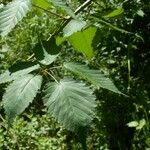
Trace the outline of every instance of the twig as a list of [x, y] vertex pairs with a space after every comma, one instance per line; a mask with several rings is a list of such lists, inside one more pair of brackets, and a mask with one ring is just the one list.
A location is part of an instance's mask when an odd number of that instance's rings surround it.
[[66, 20], [69, 18], [64, 16], [63, 16], [53, 12], [45, 9], [39, 6], [33, 4], [33, 6], [45, 11], [51, 14], [63, 19]]
[[49, 68], [51, 69], [55, 69], [64, 67], [61, 65], [60, 66], [52, 67]]
[[29, 60], [34, 57], [34, 54], [33, 54], [26, 59]]
[[91, 4], [92, 0], [88, 0], [86, 1], [76, 9], [74, 13], [77, 14], [82, 10]]

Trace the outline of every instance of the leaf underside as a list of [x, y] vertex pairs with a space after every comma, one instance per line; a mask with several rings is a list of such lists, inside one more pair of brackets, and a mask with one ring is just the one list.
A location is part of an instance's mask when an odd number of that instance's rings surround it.
[[41, 86], [42, 81], [42, 77], [39, 75], [35, 75], [29, 74], [16, 80], [8, 86], [4, 95], [3, 94], [3, 99], [2, 101], [4, 106], [5, 112], [8, 118], [8, 122], [10, 122], [11, 123], [16, 116], [20, 114], [28, 107], [29, 103], [31, 103], [35, 97], [37, 93]]
[[43, 100], [44, 100], [45, 105], [48, 107], [48, 113], [57, 119], [59, 123], [60, 123], [67, 129], [73, 131], [77, 130], [79, 127], [88, 125], [92, 120], [94, 112], [95, 104], [95, 97], [92, 93], [92, 90], [84, 84], [80, 82], [76, 82], [75, 80], [71, 79], [64, 79], [59, 82], [61, 83], [48, 83], [46, 88], [45, 90], [45, 94], [46, 94]]
[[25, 75], [35, 70], [40, 68], [40, 65], [36, 64], [38, 65], [34, 65], [30, 67], [26, 68], [23, 69], [23, 68], [20, 70], [12, 73], [12, 72], [8, 70], [4, 72], [4, 73], [0, 75], [0, 84], [8, 82], [10, 82]]
[[26, 16], [27, 12], [30, 10], [31, 6], [31, 1], [29, 0], [15, 0], [11, 2], [3, 8], [2, 12], [0, 12], [0, 32], [1, 36], [6, 36], [15, 26], [21, 19], [22, 21], [22, 18]]

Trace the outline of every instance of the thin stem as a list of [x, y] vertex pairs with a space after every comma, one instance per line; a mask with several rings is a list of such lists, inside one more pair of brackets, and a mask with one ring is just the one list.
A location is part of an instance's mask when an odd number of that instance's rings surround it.
[[67, 17], [65, 17], [56, 13], [53, 12], [45, 9], [39, 6], [33, 4], [33, 6], [38, 8], [47, 12], [60, 18], [66, 20], [69, 18]]
[[49, 68], [51, 69], [55, 69], [64, 67], [63, 66], [62, 64], [61, 66], [51, 67]]
[[56, 83], [59, 83], [55, 77], [46, 70], [43, 71], [46, 73], [54, 79]]
[[34, 57], [34, 54], [33, 54], [26, 59], [29, 60]]

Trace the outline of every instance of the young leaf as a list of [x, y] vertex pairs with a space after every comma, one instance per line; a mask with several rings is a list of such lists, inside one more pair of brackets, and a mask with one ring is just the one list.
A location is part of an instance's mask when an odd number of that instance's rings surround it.
[[20, 20], [22, 20], [23, 17], [27, 15], [25, 14], [30, 10], [31, 4], [30, 0], [15, 0], [11, 2], [3, 8], [2, 12], [0, 12], [0, 33], [2, 36], [6, 36], [15, 26]]
[[131, 127], [136, 127], [140, 124], [136, 121], [132, 121], [126, 124], [128, 125], [126, 126]]
[[96, 33], [97, 29], [98, 28], [93, 27], [89, 27], [89, 28], [83, 31], [77, 32], [73, 34], [69, 37], [68, 36], [68, 40], [70, 43], [75, 49], [76, 50], [83, 53], [84, 54], [89, 58], [92, 58], [94, 54], [93, 53], [93, 49], [92, 45], [93, 39]]
[[121, 93], [116, 87], [110, 79], [106, 77], [98, 70], [92, 70], [87, 67], [89, 66], [79, 64], [77, 63], [64, 63], [64, 67], [69, 70], [76, 74], [82, 78], [88, 81], [94, 85], [98, 88], [101, 87], [105, 89], [107, 89], [116, 93], [122, 94]]
[[115, 17], [122, 14], [124, 11], [125, 10], [121, 8], [117, 8], [119, 9], [114, 10], [110, 13], [102, 17], [105, 18], [110, 18]]
[[47, 0], [50, 2], [56, 7], [58, 7], [65, 11], [65, 12], [73, 18], [76, 19], [76, 17], [73, 11], [67, 6], [66, 2], [65, 2], [62, 0]]
[[96, 96], [92, 95], [92, 90], [90, 89], [82, 83], [76, 81], [72, 79], [64, 79], [59, 82], [61, 83], [48, 83], [45, 92], [46, 96], [43, 99], [45, 104], [48, 108], [48, 113], [57, 119], [59, 123], [63, 124], [64, 127], [69, 130], [73, 131], [77, 129], [81, 126], [85, 126], [89, 124], [91, 121], [93, 117], [95, 104], [95, 97]]
[[81, 31], [82, 28], [85, 27], [86, 23], [85, 21], [75, 20], [71, 20], [65, 27], [63, 30], [64, 36], [65, 37], [67, 37], [78, 31]]
[[60, 52], [60, 47], [56, 45], [56, 41], [53, 37], [48, 41], [41, 41], [35, 46], [34, 51], [33, 49], [36, 58], [41, 64], [45, 65], [49, 65], [55, 61], [58, 56], [59, 50]]
[[11, 122], [16, 116], [20, 114], [28, 107], [29, 103], [31, 103], [35, 97], [37, 93], [41, 86], [42, 81], [42, 77], [40, 75], [36, 75], [28, 74], [28, 75], [21, 77], [16, 80], [11, 84], [7, 87], [5, 94], [3, 95], [3, 99], [2, 101], [4, 106], [5, 112], [8, 117], [8, 121]]
[[40, 68], [40, 65], [37, 64], [36, 66], [34, 63], [34, 65], [31, 63], [25, 63], [24, 66], [22, 62], [21, 64], [16, 65], [12, 67], [8, 70], [4, 72], [4, 73], [0, 75], [0, 84], [12, 81], [29, 73], [35, 70]]

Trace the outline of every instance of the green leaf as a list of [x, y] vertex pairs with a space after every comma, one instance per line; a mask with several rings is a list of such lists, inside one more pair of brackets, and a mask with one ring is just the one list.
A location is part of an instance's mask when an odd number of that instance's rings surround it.
[[27, 12], [30, 10], [31, 4], [30, 0], [15, 0], [11, 2], [3, 8], [2, 12], [0, 12], [0, 33], [2, 36], [6, 36], [15, 26], [20, 20], [22, 20], [23, 17], [26, 16]]
[[35, 97], [37, 93], [41, 86], [42, 81], [42, 77], [40, 75], [36, 75], [28, 74], [28, 75], [21, 77], [16, 80], [11, 84], [7, 87], [5, 94], [3, 95], [3, 99], [2, 101], [4, 106], [5, 112], [8, 117], [8, 121], [11, 123], [16, 116], [20, 114], [28, 107], [29, 103], [31, 103]]
[[66, 41], [66, 38], [65, 37], [57, 36], [56, 39], [56, 45], [60, 46], [60, 45]]
[[150, 137], [148, 137], [145, 142], [150, 149]]
[[49, 108], [48, 109], [49, 114], [56, 118], [60, 124], [61, 123], [66, 129], [73, 131], [77, 130], [79, 127], [88, 125], [91, 121], [93, 117], [95, 105], [95, 97], [96, 96], [92, 95], [92, 90], [84, 84], [80, 82], [76, 82], [75, 80], [71, 79], [64, 79], [59, 82], [61, 83], [48, 83], [45, 92], [46, 95], [43, 100], [44, 100], [45, 105]]
[[80, 63], [64, 63], [64, 67], [69, 70], [76, 74], [82, 78], [88, 81], [94, 85], [97, 87], [95, 88], [103, 87], [101, 88], [107, 89], [116, 93], [122, 94], [116, 87], [110, 79], [106, 77], [98, 70], [92, 70], [87, 67], [89, 66], [78, 64]]
[[122, 14], [124, 11], [125, 10], [121, 8], [117, 8], [119, 9], [114, 10], [110, 13], [102, 17], [105, 18], [110, 18], [115, 17]]
[[52, 38], [48, 41], [41, 41], [35, 46], [34, 51], [33, 49], [36, 58], [41, 64], [45, 65], [49, 65], [55, 61], [58, 56], [59, 50], [60, 52], [60, 47], [56, 45], [56, 40], [53, 38]]
[[144, 10], [139, 10], [138, 9], [137, 14], [142, 17], [146, 14], [142, 11]]
[[76, 19], [76, 17], [73, 11], [67, 6], [66, 2], [65, 2], [61, 0], [47, 0], [50, 2], [56, 7], [58, 7], [65, 11], [65, 12], [73, 18]]
[[20, 63], [11, 67], [10, 69], [6, 71], [2, 74], [0, 76], [0, 84], [13, 81], [14, 80], [27, 74], [35, 70], [40, 68], [41, 67], [37, 64], [36, 66], [34, 63], [30, 63], [31, 62], [27, 63]]
[[136, 121], [132, 121], [128, 123], [127, 126], [130, 127], [136, 127], [140, 124]]
[[47, 1], [49, 0], [32, 0], [32, 2], [33, 6], [37, 6], [42, 8], [46, 10], [49, 10], [47, 9], [51, 8], [51, 4]]
[[145, 119], [141, 119], [139, 122], [138, 127], [137, 125], [136, 130], [141, 130], [146, 124], [146, 120]]
[[65, 37], [67, 37], [78, 31], [81, 31], [82, 28], [85, 27], [86, 23], [85, 21], [75, 20], [71, 20], [65, 27], [63, 30], [64, 36]]
[[94, 54], [93, 51], [92, 43], [96, 33], [97, 29], [98, 28], [93, 27], [89, 27], [89, 28], [83, 31], [77, 32], [73, 34], [69, 37], [68, 36], [68, 40], [70, 43], [75, 49], [76, 50], [83, 53], [84, 54], [89, 58], [92, 58]]

